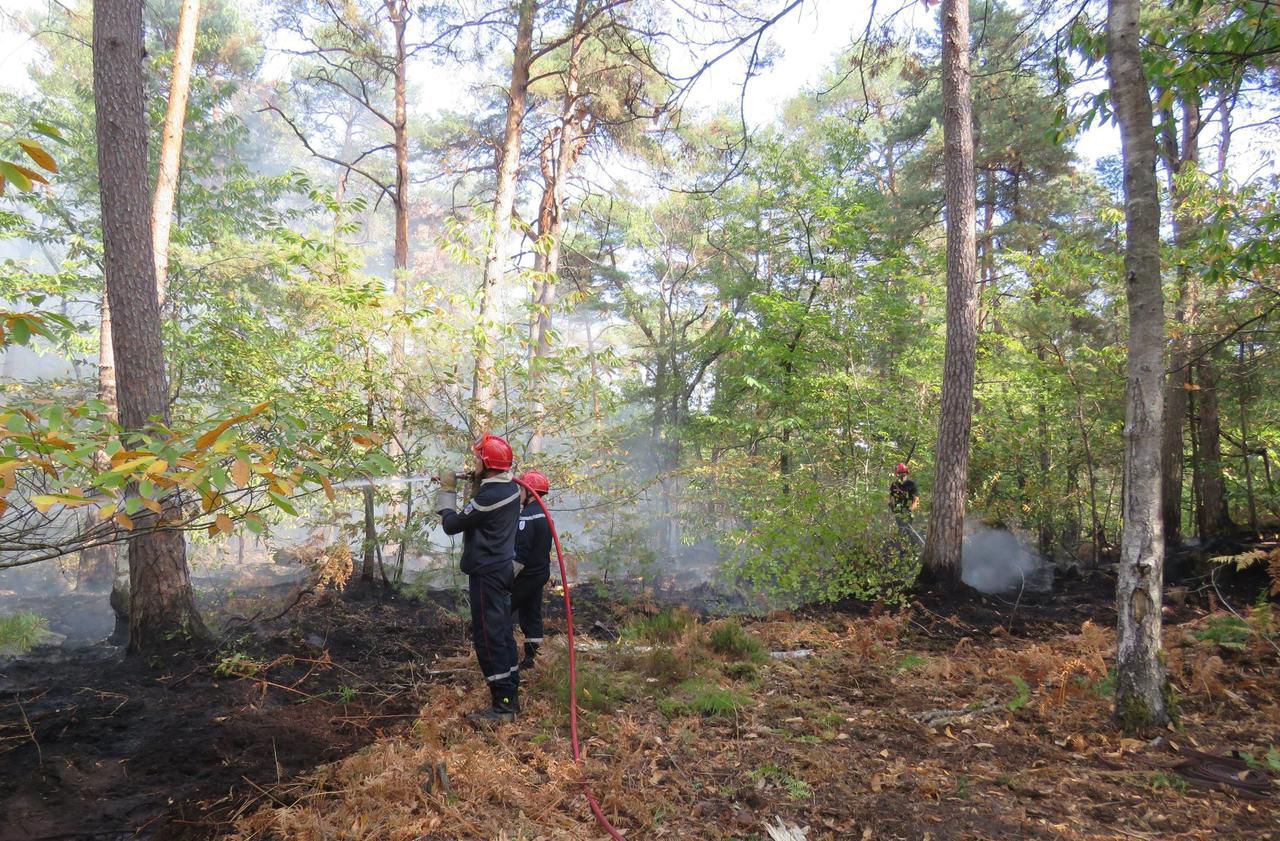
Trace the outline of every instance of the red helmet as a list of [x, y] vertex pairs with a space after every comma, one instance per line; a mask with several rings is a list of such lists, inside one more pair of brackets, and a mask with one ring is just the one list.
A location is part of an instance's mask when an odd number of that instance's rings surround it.
[[540, 495], [547, 493], [550, 489], [549, 480], [545, 475], [537, 471], [531, 470], [526, 472], [517, 480], [530, 490]]
[[909, 472], [907, 465], [903, 463], [898, 463], [895, 469], [895, 473], [900, 476], [908, 474]]
[[473, 452], [486, 469], [509, 470], [513, 464], [513, 452], [510, 446], [503, 438], [489, 434], [484, 434], [473, 446]]

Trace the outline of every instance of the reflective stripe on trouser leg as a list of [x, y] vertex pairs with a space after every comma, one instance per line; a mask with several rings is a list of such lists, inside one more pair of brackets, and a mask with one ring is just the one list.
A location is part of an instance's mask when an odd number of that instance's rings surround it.
[[516, 652], [512, 630], [509, 595], [503, 578], [496, 573], [469, 576], [472, 619], [472, 639], [480, 667], [490, 688], [497, 693], [514, 693], [519, 682]]

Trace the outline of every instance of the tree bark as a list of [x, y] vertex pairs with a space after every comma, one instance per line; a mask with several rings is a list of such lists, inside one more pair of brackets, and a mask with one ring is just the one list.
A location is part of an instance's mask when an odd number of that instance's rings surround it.
[[1250, 528], [1255, 534], [1258, 530], [1258, 522], [1253, 475], [1250, 458], [1248, 415], [1249, 392], [1247, 379], [1248, 373], [1246, 366], [1246, 341], [1242, 337], [1239, 343], [1238, 372], [1241, 448], [1244, 474], [1246, 480], [1247, 506]]
[[529, 82], [534, 18], [537, 6], [536, 0], [519, 0], [517, 28], [503, 137], [497, 160], [497, 179], [492, 222], [480, 293], [473, 390], [475, 401], [474, 434], [483, 434], [491, 429], [495, 404], [494, 333], [492, 326], [497, 286], [504, 274], [516, 193], [521, 147], [521, 135]]
[[1156, 149], [1151, 100], [1139, 49], [1139, 0], [1110, 0], [1107, 33], [1107, 63], [1112, 99], [1121, 130], [1126, 210], [1126, 242], [1125, 267], [1129, 321], [1126, 402], [1123, 520], [1117, 590], [1118, 630], [1116, 717], [1123, 728], [1131, 732], [1167, 723], [1167, 678], [1161, 658], [1161, 593], [1164, 548], [1159, 493], [1161, 478], [1160, 456], [1165, 334], [1160, 269], [1160, 212], [1155, 170]]
[[1183, 124], [1180, 150], [1177, 138], [1166, 135], [1164, 158], [1173, 205], [1172, 226], [1175, 248], [1179, 258], [1177, 269], [1178, 297], [1174, 315], [1175, 328], [1165, 392], [1161, 461], [1162, 467], [1161, 497], [1165, 539], [1169, 546], [1181, 544], [1181, 526], [1183, 483], [1185, 470], [1184, 437], [1187, 403], [1188, 370], [1190, 355], [1187, 333], [1194, 324], [1196, 314], [1197, 284], [1185, 261], [1187, 250], [1194, 239], [1196, 227], [1192, 220], [1186, 219], [1182, 209], [1187, 197], [1177, 178], [1199, 163], [1198, 139], [1200, 123], [1198, 102], [1186, 100], [1183, 104]]
[[961, 576], [961, 558], [976, 359], [977, 319], [975, 229], [976, 205], [969, 56], [969, 6], [966, 0], [944, 0], [942, 6], [943, 38], [944, 152], [947, 248], [947, 331], [932, 507], [924, 554], [925, 574], [944, 586], [957, 587]]
[[[100, 335], [98, 357], [98, 398], [106, 407], [106, 416], [118, 423], [119, 416], [116, 389], [116, 378], [112, 345], [112, 323], [109, 302], [104, 288], [100, 318]], [[109, 544], [90, 548], [81, 552], [77, 570], [76, 590], [95, 591], [109, 590], [114, 583], [116, 572], [116, 551], [114, 545]], [[94, 454], [95, 469], [106, 472], [110, 466], [110, 461], [105, 451], [100, 449]], [[91, 511], [85, 521], [84, 530], [92, 529], [99, 521], [95, 511]]]
[[576, 7], [559, 124], [544, 140], [540, 161], [543, 178], [543, 194], [540, 202], [537, 235], [546, 251], [535, 256], [535, 268], [540, 276], [535, 287], [536, 311], [531, 324], [530, 347], [530, 373], [534, 427], [529, 449], [532, 454], [540, 454], [544, 448], [545, 426], [545, 401], [543, 397], [543, 365], [550, 354], [550, 334], [552, 327], [564, 225], [564, 192], [569, 174], [584, 149], [591, 130], [590, 125], [584, 126], [587, 116], [579, 101], [579, 80], [580, 54], [586, 33], [582, 22], [587, 0], [578, 0]]
[[1229, 532], [1232, 526], [1228, 511], [1222, 467], [1220, 420], [1216, 366], [1211, 354], [1207, 354], [1196, 365], [1200, 390], [1199, 432], [1200, 496], [1204, 514], [1201, 536], [1205, 538], [1213, 538]]
[[182, 0], [173, 60], [167, 111], [162, 133], [157, 181], [152, 205], [151, 220], [156, 282], [159, 301], [162, 307], [166, 296], [168, 258], [173, 210], [177, 192], [186, 113], [200, 9], [200, 0]]
[[[113, 358], [117, 371], [120, 420], [126, 433], [145, 430], [153, 419], [167, 421], [167, 387], [148, 203], [146, 103], [144, 97], [143, 7], [141, 0], [99, 0], [94, 7], [92, 49], [105, 284], [111, 313]], [[186, 561], [185, 540], [182, 531], [163, 529], [131, 536], [128, 549], [130, 576], [130, 653], [146, 653], [169, 647], [183, 638], [202, 638], [206, 632], [194, 605]]]

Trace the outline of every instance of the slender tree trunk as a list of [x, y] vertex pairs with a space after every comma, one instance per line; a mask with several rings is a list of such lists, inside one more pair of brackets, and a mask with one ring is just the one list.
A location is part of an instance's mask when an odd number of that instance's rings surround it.
[[1243, 462], [1243, 469], [1246, 481], [1247, 503], [1251, 531], [1256, 533], [1258, 529], [1258, 521], [1253, 478], [1250, 456], [1248, 417], [1248, 406], [1249, 396], [1246, 363], [1246, 341], [1242, 338], [1239, 343], [1238, 371], [1239, 387], [1239, 399], [1241, 434], [1241, 447]]
[[961, 562], [977, 338], [975, 223], [975, 180], [969, 68], [969, 6], [967, 0], [944, 0], [942, 5], [945, 178], [947, 249], [947, 330], [933, 500], [924, 555], [926, 574], [945, 586], [958, 586], [961, 575]]
[[1126, 405], [1122, 543], [1117, 589], [1118, 629], [1116, 715], [1124, 730], [1135, 731], [1167, 723], [1167, 679], [1161, 656], [1161, 594], [1164, 546], [1160, 508], [1161, 467], [1160, 457], [1165, 335], [1160, 269], [1160, 209], [1155, 173], [1156, 151], [1151, 100], [1139, 49], [1139, 0], [1110, 0], [1107, 33], [1107, 63], [1112, 99], [1121, 130], [1126, 208], [1126, 243], [1125, 268], [1129, 321]]
[[1186, 101], [1183, 106], [1181, 150], [1175, 137], [1167, 136], [1165, 143], [1165, 167], [1169, 175], [1169, 188], [1173, 203], [1172, 226], [1177, 256], [1178, 299], [1174, 315], [1174, 330], [1169, 371], [1166, 382], [1161, 461], [1162, 467], [1161, 499], [1166, 543], [1171, 546], [1180, 545], [1183, 483], [1185, 470], [1184, 435], [1187, 401], [1188, 370], [1190, 357], [1188, 332], [1194, 324], [1196, 312], [1197, 282], [1186, 263], [1189, 247], [1195, 238], [1197, 225], [1185, 216], [1183, 206], [1187, 198], [1185, 189], [1177, 178], [1199, 163], [1199, 109], [1196, 101]]
[[564, 76], [564, 91], [558, 128], [549, 133], [540, 158], [544, 185], [538, 221], [538, 237], [546, 250], [536, 290], [536, 311], [531, 327], [530, 346], [534, 428], [529, 451], [535, 454], [543, 452], [545, 431], [545, 401], [543, 397], [543, 364], [550, 354], [550, 339], [557, 288], [564, 224], [565, 189], [570, 172], [580, 156], [591, 130], [589, 126], [584, 128], [585, 113], [579, 100], [579, 78], [582, 46], [587, 35], [582, 21], [586, 10], [586, 0], [577, 0], [567, 69]]
[[1216, 366], [1211, 354], [1206, 354], [1197, 365], [1200, 388], [1199, 434], [1201, 499], [1204, 512], [1204, 526], [1201, 537], [1210, 538], [1219, 536], [1230, 531], [1233, 526], [1228, 513], [1222, 466], [1219, 405]]
[[[109, 302], [104, 288], [100, 317], [100, 335], [98, 355], [98, 399], [105, 404], [107, 417], [117, 422], [119, 418], [116, 390], [116, 378], [112, 345], [112, 323]], [[110, 589], [114, 583], [116, 572], [116, 551], [114, 543], [85, 549], [80, 555], [77, 571], [77, 590], [96, 591]], [[110, 462], [105, 450], [98, 450], [94, 457], [95, 468], [99, 471], [109, 470]], [[85, 521], [85, 530], [93, 528], [100, 522], [95, 512], [90, 512]]]
[[200, 9], [200, 0], [182, 0], [173, 60], [167, 111], [162, 133], [157, 182], [152, 204], [151, 221], [156, 281], [159, 303], [163, 306], [166, 294], [171, 225], [178, 186], [185, 121]]
[[[148, 205], [146, 106], [144, 96], [143, 6], [141, 0], [100, 0], [93, 9], [93, 71], [103, 243], [103, 265], [112, 324], [113, 359], [117, 369], [120, 421], [126, 433], [145, 430], [153, 419], [167, 421], [167, 390], [159, 304]], [[184, 535], [179, 530], [163, 529], [132, 536], [128, 547], [131, 587], [129, 652], [148, 653], [171, 645], [183, 637], [202, 637], [207, 634], [195, 608], [187, 570]]]
[[1189, 435], [1191, 443], [1190, 464], [1193, 479], [1191, 483], [1191, 508], [1197, 536], [1203, 535], [1205, 526], [1204, 508], [1201, 497], [1201, 474], [1202, 470], [1199, 447], [1199, 413], [1196, 395], [1199, 385], [1196, 381], [1195, 367], [1188, 369], [1188, 380], [1189, 386], [1187, 408]]
[[521, 132], [527, 97], [532, 50], [533, 25], [537, 6], [536, 0], [520, 0], [507, 110], [502, 143], [497, 162], [497, 180], [490, 237], [485, 260], [479, 307], [474, 379], [475, 415], [473, 432], [478, 434], [490, 431], [495, 405], [494, 331], [492, 326], [497, 287], [504, 274], [516, 193], [521, 147]]
[[[364, 520], [364, 532], [362, 568], [359, 580], [363, 586], [372, 586], [375, 580], [378, 540], [376, 524], [374, 488], [370, 483], [363, 488]], [[372, 396], [367, 399], [366, 410], [367, 414], [366, 421], [371, 428], [374, 420], [374, 406]]]

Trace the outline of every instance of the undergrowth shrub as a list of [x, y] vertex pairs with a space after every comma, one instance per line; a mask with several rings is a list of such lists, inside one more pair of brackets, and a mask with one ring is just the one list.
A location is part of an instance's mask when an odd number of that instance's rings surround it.
[[712, 651], [723, 656], [736, 660], [754, 663], [762, 663], [767, 660], [768, 654], [760, 640], [745, 631], [738, 622], [731, 620], [723, 620], [712, 625], [709, 630], [708, 644]]
[[697, 618], [684, 607], [664, 609], [650, 616], [639, 617], [630, 621], [622, 628], [622, 637], [628, 640], [655, 643], [675, 643], [697, 624]]
[[907, 593], [918, 576], [920, 565], [914, 548], [906, 545], [885, 509], [884, 494], [855, 493], [850, 486], [840, 483], [796, 482], [786, 495], [754, 501], [750, 526], [730, 534], [727, 571], [781, 605], [836, 601], [848, 597], [905, 605]]
[[734, 717], [740, 708], [748, 702], [747, 696], [734, 690], [721, 688], [704, 678], [695, 677], [681, 683], [673, 695], [658, 700], [659, 711], [668, 718], [693, 714], [709, 717]]
[[0, 617], [0, 655], [11, 656], [22, 654], [34, 647], [45, 635], [48, 630], [48, 622], [46, 618], [32, 613], [17, 613]]

